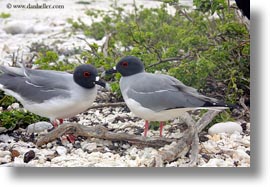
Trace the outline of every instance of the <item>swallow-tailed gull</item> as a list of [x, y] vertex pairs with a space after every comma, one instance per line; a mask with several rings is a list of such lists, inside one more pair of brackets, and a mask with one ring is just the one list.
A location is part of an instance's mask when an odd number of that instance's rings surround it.
[[109, 74], [119, 72], [122, 76], [120, 80], [120, 87], [122, 95], [127, 105], [133, 114], [145, 120], [144, 136], [146, 137], [149, 125], [149, 121], [160, 121], [160, 136], [162, 136], [162, 131], [164, 124], [164, 122], [181, 116], [181, 113], [198, 109], [224, 109], [229, 106], [213, 98], [208, 97], [198, 93], [196, 89], [187, 86], [175, 78], [171, 76], [163, 74], [157, 74], [147, 73], [141, 60], [133, 56], [126, 56], [120, 60], [114, 68], [107, 71], [106, 73]]

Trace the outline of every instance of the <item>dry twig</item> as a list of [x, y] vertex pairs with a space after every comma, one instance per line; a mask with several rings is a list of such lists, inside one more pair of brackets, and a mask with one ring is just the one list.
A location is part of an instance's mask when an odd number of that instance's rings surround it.
[[50, 132], [45, 136], [41, 138], [36, 142], [37, 146], [40, 146], [47, 143], [52, 141], [64, 135], [65, 134], [72, 134], [76, 136], [81, 136], [89, 138], [96, 138], [109, 140], [118, 141], [126, 141], [133, 144], [137, 144], [154, 147], [161, 147], [174, 141], [176, 140], [174, 139], [169, 139], [157, 137], [149, 137], [145, 138], [144, 136], [140, 136], [124, 133], [116, 133], [108, 131], [108, 129], [102, 126], [100, 126], [88, 127], [80, 124], [74, 123], [70, 123], [68, 124], [64, 124], [62, 125]]
[[103, 108], [108, 107], [121, 107], [126, 106], [125, 102], [118, 102], [116, 103], [105, 103], [94, 105], [93, 105], [89, 108], [88, 109], [88, 110], [91, 109]]

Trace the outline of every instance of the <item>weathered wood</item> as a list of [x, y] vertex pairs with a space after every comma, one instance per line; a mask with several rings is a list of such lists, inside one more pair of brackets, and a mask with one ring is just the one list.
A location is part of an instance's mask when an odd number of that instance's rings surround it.
[[99, 108], [112, 107], [121, 107], [126, 106], [125, 102], [119, 102], [115, 103], [103, 103], [94, 105], [87, 109], [95, 109]]
[[52, 141], [64, 135], [65, 134], [72, 134], [76, 136], [81, 136], [89, 138], [96, 138], [109, 140], [116, 141], [126, 141], [133, 144], [137, 144], [154, 147], [162, 147], [167, 144], [169, 144], [174, 141], [177, 141], [174, 139], [168, 139], [160, 137], [147, 137], [135, 135], [124, 133], [116, 133], [108, 131], [108, 129], [102, 126], [100, 126], [88, 127], [80, 124], [74, 123], [70, 123], [68, 124], [63, 124], [57, 128], [47, 134], [43, 137], [42, 137], [36, 142], [37, 146], [40, 146], [47, 143]]

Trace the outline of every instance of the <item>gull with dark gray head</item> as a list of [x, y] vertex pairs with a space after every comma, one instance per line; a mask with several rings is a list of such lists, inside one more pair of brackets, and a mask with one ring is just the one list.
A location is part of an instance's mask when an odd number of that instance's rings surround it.
[[5, 66], [1, 65], [0, 68], [1, 73], [0, 76], [0, 89], [4, 91], [8, 95], [15, 97], [27, 110], [40, 116], [48, 118], [52, 121], [54, 126], [58, 126], [56, 120], [59, 119], [62, 123], [62, 119], [72, 117], [86, 110], [91, 106], [97, 95], [97, 84], [104, 87], [106, 86], [105, 82], [99, 80], [98, 73], [95, 67], [89, 64], [83, 64], [76, 68], [73, 74], [65, 72], [46, 70], [35, 70], [22, 67], [23, 68]]
[[196, 89], [187, 86], [175, 78], [171, 76], [163, 74], [157, 74], [147, 73], [141, 60], [133, 56], [126, 56], [120, 60], [114, 68], [105, 72], [108, 74], [119, 72], [122, 76], [120, 80], [120, 87], [123, 98], [129, 109], [137, 116], [145, 120], [144, 136], [146, 137], [149, 125], [149, 121], [160, 121], [160, 136], [162, 136], [162, 131], [164, 124], [164, 122], [181, 116], [181, 113], [198, 109], [225, 109], [229, 106], [217, 100], [218, 99], [211, 98], [198, 93]]

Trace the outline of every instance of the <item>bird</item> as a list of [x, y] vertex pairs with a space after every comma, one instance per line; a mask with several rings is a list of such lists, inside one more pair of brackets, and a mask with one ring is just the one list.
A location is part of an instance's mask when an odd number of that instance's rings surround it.
[[149, 125], [149, 121], [160, 121], [160, 137], [162, 137], [162, 130], [166, 121], [182, 116], [181, 113], [198, 109], [212, 109], [217, 110], [226, 109], [230, 106], [214, 98], [211, 98], [198, 93], [196, 89], [185, 85], [177, 79], [171, 76], [163, 74], [157, 74], [147, 73], [145, 70], [144, 65], [140, 59], [134, 56], [124, 56], [117, 64], [114, 68], [106, 71], [106, 74], [112, 74], [118, 72], [121, 74], [120, 83], [120, 89], [124, 100], [131, 112], [136, 116], [145, 120], [144, 131], [144, 135], [146, 138]]
[[236, 2], [237, 7], [241, 10], [244, 16], [246, 16], [250, 21], [250, 0], [235, 0]]
[[19, 67], [13, 67], [2, 65], [0, 65], [0, 90], [3, 90], [7, 96], [8, 95], [15, 97], [23, 106], [26, 110], [43, 117], [49, 118], [55, 128], [58, 126], [57, 120], [59, 119], [60, 123], [63, 123], [63, 118], [67, 118], [72, 117], [86, 110], [91, 106], [95, 99], [97, 94], [97, 85], [104, 87], [106, 87], [106, 83], [99, 79], [97, 69], [93, 66], [89, 64], [83, 64], [76, 67], [73, 74], [65, 72], [49, 70], [36, 70], [27, 68], [23, 66]]

